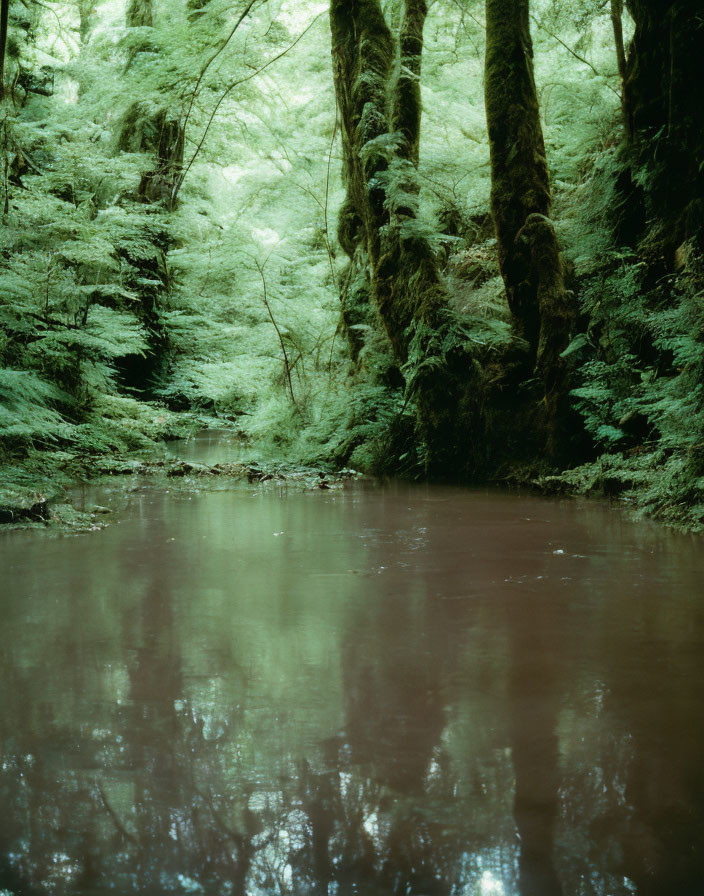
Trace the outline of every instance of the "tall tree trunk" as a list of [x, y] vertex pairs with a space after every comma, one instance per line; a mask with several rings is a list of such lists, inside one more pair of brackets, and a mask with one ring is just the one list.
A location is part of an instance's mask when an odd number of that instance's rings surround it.
[[623, 0], [611, 0], [610, 10], [620, 84], [622, 112], [623, 120], [628, 139], [632, 139], [632, 124], [628, 104], [628, 97], [626, 88], [627, 72], [627, 63], [624, 43], [623, 28]]
[[[330, 9], [332, 40], [333, 73], [340, 119], [343, 150], [343, 178], [347, 193], [338, 215], [338, 241], [351, 261], [342, 290], [342, 318], [352, 356], [356, 359], [362, 347], [358, 325], [374, 325], [369, 268], [370, 258], [375, 255], [373, 234], [378, 231], [383, 213], [383, 197], [379, 209], [367, 194], [365, 175], [359, 151], [361, 137], [358, 133], [363, 125], [367, 139], [383, 136], [386, 131], [386, 87], [391, 74], [393, 51], [393, 40], [378, 3], [372, 1], [360, 10], [356, 9], [356, 4], [332, 1]], [[363, 49], [361, 37], [357, 33], [357, 19], [364, 21], [366, 11], [372, 15], [370, 29], [375, 45]], [[363, 72], [368, 80], [366, 91], [354, 87]], [[367, 179], [375, 173], [368, 164], [366, 172]], [[366, 116], [362, 124], [362, 113], [367, 103]], [[376, 163], [381, 171], [382, 161], [378, 158]]]
[[409, 73], [402, 72], [391, 86], [396, 47], [378, 0], [331, 0], [334, 78], [343, 134], [344, 166], [347, 196], [340, 215], [339, 241], [351, 259], [359, 246], [366, 252], [372, 269], [372, 289], [379, 313], [399, 363], [407, 361], [412, 324], [436, 325], [447, 299], [431, 249], [412, 227], [403, 229], [403, 223], [415, 218], [417, 203], [408, 200], [418, 193], [415, 171], [420, 135], [420, 58], [411, 58], [422, 51], [422, 29], [426, 11], [424, 2], [406, 0], [402, 33], [408, 34], [404, 44]]
[[129, 0], [126, 12], [126, 23], [128, 27], [153, 27], [153, 10], [151, 0]]
[[[334, 80], [343, 136], [344, 172], [347, 195], [340, 213], [339, 241], [352, 261], [362, 252], [371, 271], [370, 290], [376, 312], [387, 334], [399, 367], [410, 361], [417, 364], [412, 384], [419, 411], [420, 428], [438, 467], [450, 456], [461, 456], [462, 428], [458, 408], [470, 377], [471, 363], [466, 355], [449, 363], [440, 346], [452, 325], [445, 288], [432, 249], [417, 225], [418, 187], [416, 170], [420, 137], [420, 79], [423, 30], [427, 9], [424, 0], [405, 0], [399, 42], [395, 41], [378, 0], [332, 0], [330, 10]], [[396, 60], [401, 62], [394, 78]]]
[[156, 133], [152, 148], [156, 158], [155, 168], [142, 176], [138, 194], [147, 202], [155, 202], [162, 201], [170, 211], [174, 206], [173, 198], [177, 182], [183, 167], [185, 137], [182, 120], [166, 108], [162, 108], [151, 118], [151, 123]]
[[[183, 121], [165, 105], [155, 111], [150, 107], [146, 108], [137, 101], [126, 113], [118, 140], [118, 148], [125, 150], [152, 153], [155, 158], [155, 167], [143, 175], [138, 190], [138, 195], [145, 202], [162, 202], [170, 209], [174, 204], [172, 200], [175, 190], [175, 186], [183, 166], [184, 148], [184, 136]], [[153, 27], [153, 0], [130, 0], [127, 7], [125, 21], [128, 28], [138, 27], [142, 28]], [[140, 54], [141, 50], [138, 46], [131, 51], [126, 68], [126, 72]]]
[[427, 0], [406, 0], [404, 7], [399, 38], [399, 71], [395, 91], [392, 128], [403, 135], [404, 140], [403, 153], [417, 167], [419, 160], [421, 117], [422, 112], [421, 99], [421, 79], [423, 44], [423, 32], [427, 11]]
[[[172, 197], [175, 184], [182, 170], [184, 150], [184, 132], [182, 119], [173, 113], [165, 102], [159, 109], [154, 102], [137, 102], [131, 105], [123, 116], [117, 140], [117, 149], [129, 152], [140, 152], [150, 155], [154, 161], [151, 169], [143, 174], [136, 192], [136, 198], [145, 203], [162, 203], [170, 211], [173, 206]], [[159, 376], [169, 348], [168, 335], [161, 312], [170, 288], [167, 258], [171, 239], [165, 229], [160, 231], [153, 227], [145, 231], [145, 240], [153, 246], [153, 254], [132, 256], [127, 248], [122, 255], [132, 287], [139, 296], [142, 309], [141, 317], [148, 333], [149, 352], [141, 359], [132, 357], [122, 371], [123, 378], [130, 387], [142, 389]], [[125, 23], [128, 28], [153, 28], [153, 0], [130, 0], [126, 9]], [[148, 42], [130, 50], [126, 71], [139, 60]]]
[[387, 166], [383, 153], [368, 150], [363, 160], [362, 150], [389, 132], [386, 95], [394, 58], [394, 43], [378, 0], [332, 0], [330, 9], [334, 81], [342, 127], [345, 176], [347, 195], [341, 214], [340, 244], [351, 257], [358, 244], [362, 245], [372, 261], [379, 256], [379, 231], [388, 218], [384, 205], [385, 193], [377, 178]]
[[9, 11], [9, 0], [1, 0], [0, 11], [0, 100], [4, 98], [5, 94], [5, 66], [7, 42]]
[[568, 342], [573, 315], [564, 285], [563, 271], [557, 239], [550, 219], [551, 189], [533, 70], [533, 52], [530, 32], [528, 0], [486, 0], [486, 31], [485, 97], [492, 170], [491, 204], [498, 244], [499, 262], [510, 309], [518, 332], [528, 343], [536, 371], [544, 382], [550, 449], [555, 447], [557, 419], [559, 415], [564, 383], [563, 361], [560, 356]]

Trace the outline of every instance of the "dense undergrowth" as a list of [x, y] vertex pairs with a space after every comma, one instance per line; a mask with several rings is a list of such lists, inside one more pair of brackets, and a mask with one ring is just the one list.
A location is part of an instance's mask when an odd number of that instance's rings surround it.
[[[575, 362], [573, 400], [591, 440], [591, 461], [563, 474], [562, 482], [582, 492], [619, 496], [651, 514], [699, 529], [704, 521], [704, 256], [695, 236], [683, 242], [671, 253], [666, 225], [653, 214], [645, 226], [632, 220], [643, 215], [649, 171], [633, 167], [630, 159], [613, 146], [605, 146], [590, 159], [590, 169], [578, 192], [583, 196], [582, 210], [565, 233], [571, 244], [580, 247], [574, 256], [576, 283], [581, 306], [581, 329], [569, 349]], [[636, 170], [641, 183], [630, 183], [624, 191], [624, 173]], [[639, 236], [628, 244], [628, 236], [635, 231]]]
[[74, 476], [88, 474], [94, 457], [149, 451], [156, 442], [208, 425], [232, 427], [256, 454], [385, 474], [424, 475], [425, 447], [418, 431], [413, 384], [461, 354], [477, 367], [477, 429], [466, 448], [483, 479], [537, 484], [545, 489], [614, 495], [666, 520], [696, 528], [704, 524], [704, 261], [695, 238], [671, 250], [656, 209], [648, 206], [653, 172], [624, 150], [617, 70], [607, 9], [587, 1], [534, 3], [537, 79], [556, 202], [555, 217], [580, 315], [568, 352], [574, 434], [560, 469], [537, 455], [519, 411], [525, 397], [500, 369], [520, 349], [512, 335], [489, 214], [490, 167], [482, 94], [483, 28], [477, 3], [434, 3], [426, 27], [418, 226], [437, 254], [456, 318], [430, 355], [420, 332], [401, 371], [368, 304], [368, 272], [347, 264], [334, 236], [341, 199], [339, 123], [335, 117], [325, 2], [260, 2], [231, 34], [245, 6], [212, 0], [207, 4], [154, 4], [151, 25], [128, 23], [120, 4], [12, 7], [8, 53], [14, 88], [1, 105], [0, 135], [4, 153], [0, 263], [0, 489], [4, 502], [53, 493]]

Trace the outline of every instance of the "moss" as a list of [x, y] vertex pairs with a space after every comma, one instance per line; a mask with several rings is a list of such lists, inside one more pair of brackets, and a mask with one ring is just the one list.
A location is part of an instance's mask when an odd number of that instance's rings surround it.
[[[334, 2], [330, 5], [336, 92], [345, 134], [345, 148], [348, 195], [343, 210], [341, 229], [344, 250], [351, 256], [357, 243], [362, 242], [368, 254], [372, 270], [372, 290], [381, 319], [400, 363], [407, 361], [408, 327], [416, 320], [431, 325], [435, 307], [443, 304], [445, 298], [434, 257], [427, 244], [420, 238], [404, 239], [398, 222], [391, 221], [389, 194], [391, 179], [382, 176], [408, 153], [410, 143], [418, 144], [420, 129], [420, 97], [416, 89], [409, 94], [406, 76], [392, 84], [393, 64], [397, 49], [378, 0], [366, 0], [354, 3]], [[411, 61], [409, 54], [422, 52], [422, 26], [426, 12], [424, 3], [410, 2], [406, 4], [402, 28], [404, 60], [420, 71], [420, 58]], [[412, 117], [415, 124], [402, 148], [391, 139], [399, 115]], [[363, 239], [352, 238], [356, 222], [361, 222], [364, 230]]]
[[499, 264], [506, 286], [509, 305], [524, 336], [537, 349], [539, 322], [535, 285], [530, 282], [530, 241], [516, 242], [530, 214], [548, 215], [551, 201], [550, 184], [532, 66], [532, 45], [529, 26], [527, 0], [487, 0], [487, 41], [485, 70], [485, 101], [491, 154], [492, 176], [491, 202], [499, 249]]
[[550, 218], [551, 190], [532, 62], [533, 53], [529, 21], [529, 0], [486, 0], [487, 38], [485, 73], [485, 98], [492, 171], [491, 203], [497, 238], [499, 262], [509, 304], [519, 336], [526, 340], [531, 349], [531, 359], [544, 384], [544, 401], [540, 407], [547, 436], [546, 448], [551, 454], [557, 449], [560, 411], [565, 403], [564, 367], [560, 355], [567, 346], [574, 315], [566, 288], [557, 240]]
[[365, 343], [365, 331], [376, 325], [372, 312], [371, 293], [371, 287], [368, 270], [362, 259], [358, 258], [350, 263], [343, 281], [341, 298], [342, 312], [342, 324], [350, 350], [353, 362], [357, 363]]
[[401, 133], [404, 139], [403, 155], [417, 165], [419, 160], [421, 120], [421, 78], [423, 43], [423, 31], [428, 9], [426, 0], [406, 0], [399, 36], [399, 71], [395, 90], [392, 123], [393, 130]]
[[347, 196], [338, 213], [338, 222], [337, 233], [338, 241], [347, 255], [352, 259], [358, 246], [362, 239], [362, 222], [355, 205], [350, 196]]
[[[331, 8], [335, 86], [344, 135], [345, 165], [348, 192], [340, 228], [347, 254], [363, 245], [371, 271], [370, 294], [397, 364], [405, 371], [407, 394], [414, 399], [418, 414], [417, 435], [425, 447], [425, 467], [436, 470], [458, 462], [467, 467], [466, 436], [474, 424], [476, 402], [467, 398], [476, 391], [475, 372], [460, 326], [456, 328], [435, 253], [416, 217], [419, 191], [416, 171], [420, 133], [421, 112], [419, 80], [423, 45], [423, 27], [427, 10], [424, 0], [405, 0], [398, 42], [394, 42], [378, 0], [351, 3], [333, 2]], [[368, 322], [358, 302], [347, 303], [357, 295], [345, 295], [345, 317]], [[353, 356], [357, 354], [354, 325], [347, 322], [346, 329]], [[352, 229], [360, 221], [361, 233]]]
[[126, 11], [126, 24], [130, 27], [153, 27], [153, 13], [151, 0], [129, 0]]
[[374, 250], [377, 231], [385, 222], [383, 198], [369, 191], [369, 185], [386, 164], [382, 156], [371, 153], [363, 163], [362, 148], [387, 131], [387, 87], [392, 69], [394, 54], [393, 41], [378, 0], [356, 0], [352, 3], [335, 0], [330, 7], [334, 80], [343, 133], [348, 208], [354, 208], [365, 229], [365, 246], [371, 254]]

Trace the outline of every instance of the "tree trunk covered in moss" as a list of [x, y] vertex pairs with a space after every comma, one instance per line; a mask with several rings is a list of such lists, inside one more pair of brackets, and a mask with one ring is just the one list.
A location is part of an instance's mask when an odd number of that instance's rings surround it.
[[119, 151], [150, 154], [154, 160], [154, 166], [143, 174], [137, 192], [139, 199], [145, 202], [163, 202], [166, 208], [171, 209], [174, 189], [183, 166], [184, 150], [184, 132], [182, 119], [165, 107], [155, 110], [152, 105], [135, 102], [123, 115], [117, 140], [117, 147]]
[[[358, 3], [331, 2], [333, 72], [340, 118], [343, 149], [343, 178], [348, 192], [338, 215], [338, 241], [351, 260], [342, 292], [342, 318], [352, 356], [356, 359], [362, 346], [360, 326], [373, 324], [373, 312], [371, 302], [371, 285], [368, 271], [370, 259], [379, 255], [378, 232], [384, 222], [383, 192], [367, 193], [367, 182], [376, 174], [370, 163], [364, 168], [358, 149], [362, 130], [369, 141], [387, 132], [386, 91], [391, 72], [393, 55], [393, 41], [379, 4], [373, 0], [362, 1], [361, 10]], [[358, 20], [367, 22], [370, 33], [363, 38], [357, 34]], [[380, 171], [384, 164], [378, 157], [375, 161]], [[366, 83], [358, 83], [363, 77]]]
[[0, 99], [3, 99], [5, 95], [5, 65], [7, 45], [9, 10], [9, 0], [1, 0], [0, 7]]
[[704, 103], [701, 98], [704, 79], [704, 9], [700, 0], [626, 0], [635, 25], [635, 34], [628, 53], [626, 85], [628, 105], [636, 148], [641, 158], [649, 163], [653, 174], [651, 195], [656, 209], [664, 209], [672, 241], [680, 241], [701, 232], [704, 222]]
[[[145, 202], [163, 202], [167, 208], [171, 208], [176, 184], [183, 166], [184, 148], [184, 129], [180, 116], [166, 107], [154, 111], [152, 105], [136, 102], [128, 110], [123, 118], [118, 139], [118, 149], [153, 154], [156, 166], [142, 176], [137, 195]], [[153, 28], [153, 0], [129, 0], [125, 20], [128, 28]], [[131, 66], [143, 50], [147, 48], [146, 43], [143, 48], [135, 47], [130, 51], [126, 68]]]
[[399, 40], [399, 69], [394, 98], [393, 120], [392, 125], [394, 130], [400, 132], [404, 139], [402, 150], [406, 157], [417, 166], [419, 158], [421, 119], [421, 79], [423, 44], [423, 32], [427, 11], [427, 0], [406, 0], [402, 16]]
[[173, 197], [183, 167], [185, 138], [182, 120], [165, 108], [154, 115], [150, 123], [153, 131], [151, 142], [156, 160], [155, 168], [143, 175], [139, 187], [139, 195], [147, 202], [162, 202], [170, 211], [174, 205]]
[[471, 378], [469, 358], [449, 358], [441, 352], [453, 323], [434, 252], [421, 232], [417, 218], [418, 196], [417, 168], [421, 116], [419, 83], [426, 7], [424, 0], [405, 0], [399, 40], [395, 41], [378, 0], [332, 0], [330, 10], [334, 80], [343, 136], [344, 172], [347, 195], [340, 212], [338, 235], [342, 247], [359, 270], [366, 265], [370, 271], [370, 293], [374, 309], [388, 337], [399, 367], [405, 366], [418, 407], [421, 432], [437, 465], [440, 457], [460, 457], [463, 426], [459, 409]]
[[344, 173], [347, 195], [340, 213], [339, 241], [350, 258], [360, 243], [372, 260], [379, 257], [380, 228], [389, 220], [384, 205], [385, 192], [376, 178], [387, 166], [382, 152], [368, 152], [363, 159], [362, 149], [388, 134], [387, 93], [394, 57], [394, 43], [378, 0], [332, 0], [330, 8], [334, 81], [341, 120], [344, 158]]
[[[131, 387], [143, 390], [160, 375], [169, 349], [169, 341], [162, 314], [162, 308], [170, 288], [167, 260], [170, 239], [165, 228], [156, 225], [145, 229], [144, 238], [152, 247], [152, 253], [131, 253], [129, 246], [121, 253], [127, 282], [139, 296], [141, 307], [141, 319], [147, 330], [149, 350], [144, 358], [131, 357], [123, 360], [121, 371], [125, 383]], [[150, 204], [161, 203], [171, 211], [173, 190], [183, 165], [184, 131], [181, 119], [167, 107], [154, 108], [154, 103], [137, 101], [128, 108], [121, 119], [117, 139], [117, 150], [126, 152], [147, 154], [154, 159], [153, 167], [143, 174], [132, 198]], [[129, 0], [124, 21], [128, 28], [153, 28], [153, 0]], [[151, 46], [148, 38], [131, 48], [125, 70], [139, 61], [140, 56]]]
[[126, 11], [126, 23], [128, 27], [153, 27], [153, 12], [151, 0], [129, 0]]
[[533, 52], [530, 32], [528, 0], [486, 0], [486, 27], [485, 96], [492, 169], [491, 203], [498, 244], [499, 262], [509, 305], [518, 333], [529, 344], [531, 361], [544, 380], [548, 427], [554, 428], [564, 380], [561, 353], [567, 345], [573, 317], [564, 284], [563, 271], [557, 239], [550, 219], [551, 189], [533, 70]]
[[[378, 0], [333, 0], [331, 7], [334, 77], [342, 125], [347, 196], [341, 212], [339, 239], [351, 259], [359, 245], [366, 251], [372, 271], [372, 289], [379, 314], [400, 364], [407, 360], [411, 325], [421, 323], [433, 327], [446, 304], [446, 296], [431, 247], [405, 224], [415, 218], [417, 190], [413, 158], [417, 160], [420, 135], [420, 91], [418, 81], [403, 73], [391, 84], [396, 47]], [[420, 71], [420, 60], [410, 60], [410, 46], [421, 52], [425, 4], [407, 0], [402, 31], [409, 33], [405, 45], [410, 70]]]

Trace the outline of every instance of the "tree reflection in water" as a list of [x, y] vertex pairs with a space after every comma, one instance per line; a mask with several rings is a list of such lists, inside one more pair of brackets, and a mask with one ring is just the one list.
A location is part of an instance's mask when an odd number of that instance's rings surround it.
[[[14, 894], [183, 893], [463, 896], [559, 896], [639, 893], [696, 892], [703, 870], [696, 846], [704, 833], [701, 737], [693, 721], [702, 702], [702, 616], [686, 595], [696, 592], [698, 555], [673, 535], [639, 544], [632, 529], [597, 509], [580, 515], [560, 508], [554, 523], [521, 524], [527, 505], [451, 492], [400, 489], [349, 498], [264, 497], [248, 503], [246, 519], [234, 514], [227, 495], [191, 502], [157, 493], [85, 553], [77, 542], [18, 537], [1, 653], [0, 884]], [[568, 561], [552, 549], [557, 538], [583, 546]], [[271, 532], [292, 534], [272, 546]]]

